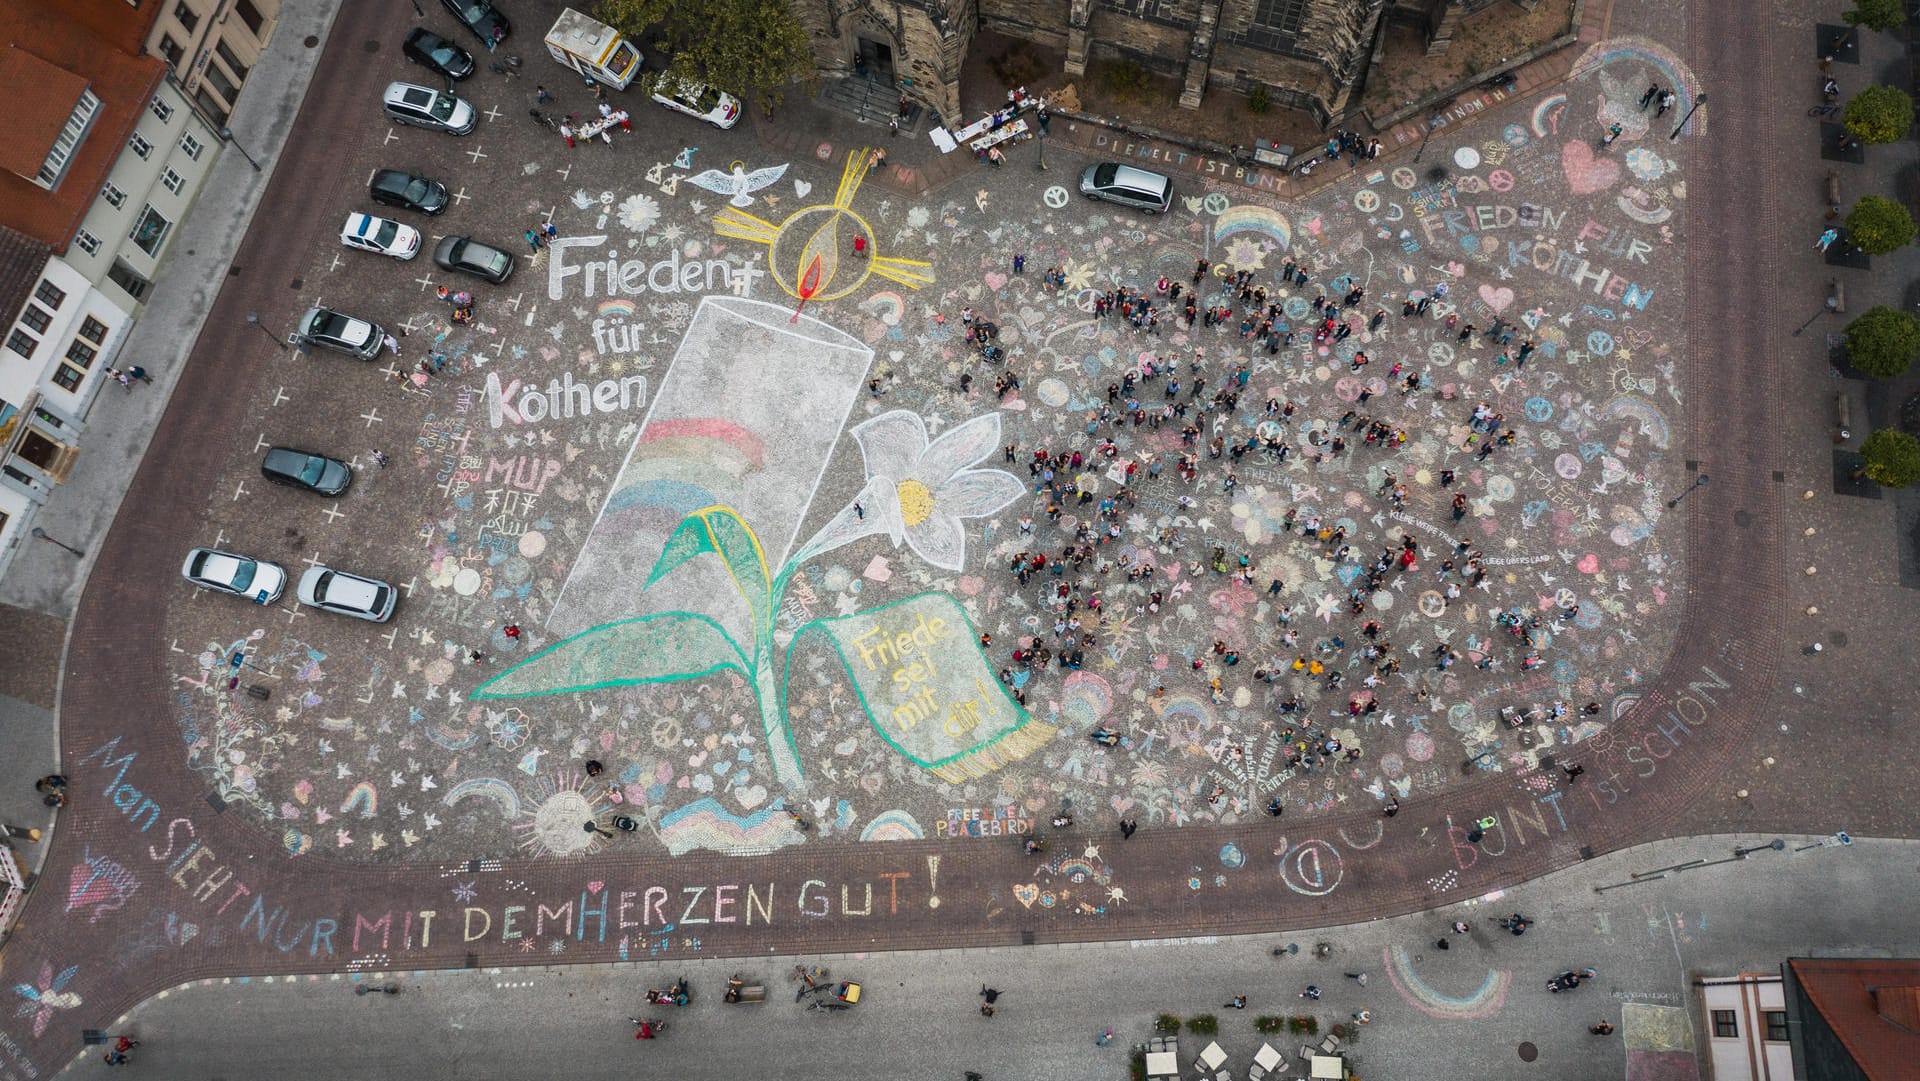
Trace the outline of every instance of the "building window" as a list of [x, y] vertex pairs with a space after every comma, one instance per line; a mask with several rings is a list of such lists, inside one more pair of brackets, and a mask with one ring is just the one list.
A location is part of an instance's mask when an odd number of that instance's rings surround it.
[[101, 240], [83, 228], [76, 233], [75, 245], [88, 255], [96, 255], [101, 245]]
[[230, 116], [230, 108], [215, 96], [204, 85], [196, 89], [195, 100], [205, 114], [212, 119], [217, 126], [225, 126]]
[[250, 0], [237, 0], [233, 11], [249, 29], [257, 39], [263, 38], [262, 32], [264, 25], [264, 20], [260, 12]]
[[249, 74], [249, 67], [240, 61], [224, 39], [215, 44], [216, 53], [238, 80], [244, 82]]
[[174, 110], [168, 103], [156, 97], [150, 101], [150, 112], [164, 124], [169, 122]]
[[169, 35], [163, 35], [159, 47], [160, 53], [170, 67], [177, 67], [184, 54], [184, 48]]
[[1246, 34], [1247, 41], [1256, 47], [1277, 49], [1292, 45], [1300, 32], [1308, 0], [1258, 0], [1251, 23]]
[[83, 377], [83, 373], [68, 365], [62, 364], [56, 366], [52, 376], [53, 382], [62, 389], [72, 392], [78, 387]]
[[101, 100], [89, 90], [84, 90], [35, 177], [36, 184], [50, 191], [56, 188], [101, 106]]
[[137, 133], [129, 140], [129, 147], [139, 158], [148, 159], [154, 147], [142, 136]]
[[129, 236], [139, 248], [151, 256], [156, 256], [173, 224], [148, 203]]
[[184, 178], [170, 167], [164, 171], [161, 182], [166, 189], [175, 194], [180, 194], [184, 184]]
[[88, 316], [83, 320], [83, 324], [78, 332], [79, 337], [86, 339], [97, 345], [102, 344], [108, 329], [107, 325], [92, 316]]
[[1738, 1038], [1738, 1028], [1735, 1010], [1712, 1010], [1711, 1014], [1714, 1038]]
[[77, 340], [71, 343], [65, 355], [66, 360], [83, 369], [90, 368], [97, 356], [97, 351], [92, 347]]
[[151, 283], [127, 265], [124, 261], [116, 260], [108, 275], [109, 280], [122, 289], [125, 293], [136, 301], [141, 300], [151, 287]]
[[1789, 1038], [1787, 1014], [1782, 1010], [1770, 1010], [1765, 1013], [1767, 1030], [1765, 1039], [1770, 1042], [1788, 1042]]
[[210, 63], [206, 65], [204, 74], [207, 84], [212, 86], [217, 93], [227, 101], [232, 102], [237, 98], [238, 88], [217, 63]]
[[201, 16], [183, 1], [175, 4], [173, 12], [176, 21], [190, 34], [194, 33]]
[[63, 303], [67, 294], [48, 280], [42, 279], [35, 291], [34, 298], [52, 310], [58, 310]]
[[183, 134], [179, 144], [181, 150], [187, 154], [189, 158], [196, 161], [200, 158], [205, 146], [190, 134]]
[[38, 340], [24, 331], [16, 328], [11, 333], [7, 342], [7, 347], [23, 357], [30, 358], [38, 344]]
[[122, 207], [126, 199], [125, 193], [113, 183], [109, 182], [104, 185], [102, 192], [102, 197], [107, 203], [116, 208]]
[[36, 334], [44, 335], [51, 321], [51, 314], [37, 305], [28, 303], [19, 320]]

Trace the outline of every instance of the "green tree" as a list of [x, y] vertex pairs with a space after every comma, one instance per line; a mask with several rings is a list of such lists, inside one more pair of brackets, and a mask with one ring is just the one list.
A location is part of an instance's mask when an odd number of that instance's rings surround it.
[[1864, 143], [1891, 143], [1903, 137], [1911, 125], [1914, 114], [1914, 102], [1907, 93], [1891, 85], [1876, 85], [1863, 90], [1848, 100], [1844, 110], [1843, 120], [1847, 132]]
[[1872, 376], [1885, 379], [1898, 377], [1906, 371], [1915, 357], [1920, 355], [1920, 318], [1905, 310], [1884, 306], [1876, 306], [1865, 311], [1848, 324], [1844, 332], [1848, 362], [1855, 368]]
[[637, 82], [649, 94], [662, 83], [695, 83], [730, 92], [770, 110], [782, 100], [784, 88], [797, 79], [811, 87], [815, 61], [809, 38], [786, 0], [601, 0], [595, 10], [596, 17], [670, 58], [664, 71], [648, 70]]
[[1907, 21], [1901, 0], [1856, 0], [1856, 8], [1842, 16], [1849, 25], [1865, 26], [1873, 30], [1884, 32], [1897, 28]]
[[1849, 244], [1869, 255], [1885, 255], [1911, 243], [1920, 231], [1907, 208], [1900, 202], [1880, 196], [1869, 195], [1861, 197], [1845, 219]]
[[1899, 429], [1877, 429], [1866, 438], [1860, 450], [1866, 462], [1864, 473], [1868, 478], [1885, 487], [1901, 488], [1920, 481], [1920, 440]]

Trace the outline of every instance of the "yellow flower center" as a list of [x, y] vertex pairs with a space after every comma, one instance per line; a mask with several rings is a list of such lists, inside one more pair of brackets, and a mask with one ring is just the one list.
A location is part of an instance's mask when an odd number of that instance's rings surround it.
[[931, 513], [934, 505], [933, 494], [925, 484], [916, 480], [906, 480], [897, 484], [897, 495], [901, 508], [903, 523], [907, 526], [916, 526], [927, 520]]

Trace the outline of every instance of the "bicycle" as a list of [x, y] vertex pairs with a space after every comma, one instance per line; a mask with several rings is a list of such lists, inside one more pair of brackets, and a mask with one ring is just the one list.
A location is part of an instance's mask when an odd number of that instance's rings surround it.
[[1826, 104], [1810, 107], [1805, 114], [1810, 117], [1818, 117], [1838, 115], [1842, 111], [1842, 106], [1835, 104]]
[[530, 117], [553, 132], [558, 133], [560, 125], [556, 119], [537, 108], [530, 108], [528, 112]]
[[511, 78], [517, 77], [523, 61], [517, 56], [507, 56], [503, 62], [491, 62], [489, 66], [493, 72]]

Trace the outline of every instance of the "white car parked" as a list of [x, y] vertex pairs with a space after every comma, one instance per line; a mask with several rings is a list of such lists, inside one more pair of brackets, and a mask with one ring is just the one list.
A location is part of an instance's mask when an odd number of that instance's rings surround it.
[[348, 247], [382, 254], [409, 261], [417, 254], [420, 246], [420, 235], [415, 228], [390, 219], [381, 218], [361, 213], [349, 213], [341, 232], [341, 242]]
[[316, 565], [304, 572], [297, 586], [297, 598], [301, 604], [374, 622], [386, 622], [393, 614], [397, 591], [388, 583]]
[[209, 548], [195, 548], [189, 552], [182, 566], [182, 574], [189, 581], [203, 588], [251, 599], [261, 604], [271, 604], [279, 599], [287, 579], [285, 571], [279, 564]]
[[724, 129], [734, 127], [741, 114], [741, 102], [732, 95], [698, 84], [679, 83], [662, 80], [650, 96], [655, 102]]

